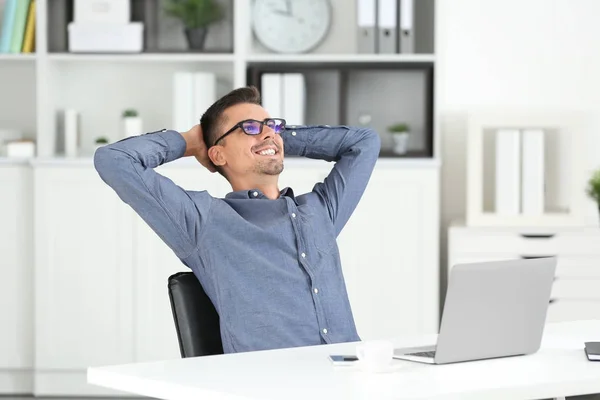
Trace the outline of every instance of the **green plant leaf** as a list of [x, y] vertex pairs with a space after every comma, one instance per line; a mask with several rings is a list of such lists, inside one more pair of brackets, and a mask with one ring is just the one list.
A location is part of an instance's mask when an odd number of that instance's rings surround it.
[[138, 112], [134, 109], [126, 109], [125, 111], [124, 109], [122, 116], [126, 118], [129, 117], [136, 117], [138, 116]]
[[168, 0], [165, 5], [164, 9], [167, 14], [181, 20], [186, 28], [190, 29], [199, 28], [204, 28], [222, 19], [224, 15], [224, 11], [221, 5], [215, 0]]
[[410, 128], [408, 124], [404, 123], [398, 123], [388, 127], [388, 132], [395, 133], [397, 133], [408, 132]]
[[586, 191], [588, 196], [594, 200], [600, 205], [600, 168], [593, 173], [588, 182]]

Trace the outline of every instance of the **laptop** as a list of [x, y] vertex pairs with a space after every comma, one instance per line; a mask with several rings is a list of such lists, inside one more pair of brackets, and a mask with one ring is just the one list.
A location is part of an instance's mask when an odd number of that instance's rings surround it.
[[448, 281], [448, 286], [437, 343], [430, 346], [398, 349], [394, 349], [394, 358], [432, 364], [444, 364], [530, 354], [537, 352], [540, 347], [556, 269], [556, 257], [540, 258], [458, 264], [451, 269]]

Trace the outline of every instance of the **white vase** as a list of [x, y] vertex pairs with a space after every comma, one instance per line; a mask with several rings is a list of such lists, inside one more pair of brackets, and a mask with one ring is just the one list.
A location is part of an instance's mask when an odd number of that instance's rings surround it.
[[142, 129], [142, 121], [141, 117], [125, 117], [122, 122], [123, 124], [123, 135], [125, 138], [139, 135], [143, 132]]
[[405, 154], [407, 151], [408, 144], [409, 134], [408, 132], [403, 132], [401, 133], [393, 133], [392, 135], [394, 143], [394, 147], [393, 149], [394, 153], [399, 154]]

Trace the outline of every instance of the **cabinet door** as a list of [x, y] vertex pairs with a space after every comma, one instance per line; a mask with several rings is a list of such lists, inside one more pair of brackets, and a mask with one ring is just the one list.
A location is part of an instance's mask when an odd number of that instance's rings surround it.
[[439, 220], [438, 191], [438, 171], [432, 168], [402, 168], [392, 165], [378, 164], [359, 205], [338, 238], [344, 274], [358, 331], [362, 339], [371, 339], [438, 332], [439, 296], [438, 226]]
[[[136, 214], [134, 218], [135, 256], [135, 301], [134, 305], [135, 313], [135, 346], [137, 362], [155, 361], [180, 357], [178, 342], [167, 289], [168, 276], [180, 271], [191, 271], [176, 256], [172, 251], [144, 221]], [[232, 189], [227, 181], [218, 174], [211, 174], [201, 167], [186, 166], [182, 167], [162, 166], [156, 171], [172, 180], [181, 187], [187, 190], [206, 190], [215, 197], [222, 197]]]
[[93, 168], [89, 167], [39, 167], [35, 171], [35, 274], [36, 370], [68, 370], [85, 371], [89, 366], [127, 363], [133, 361], [132, 330], [132, 212], [111, 189], [102, 182]]
[[33, 209], [32, 202], [32, 183], [31, 171], [28, 166], [0, 166], [0, 208], [0, 260], [0, 282], [4, 283], [0, 295], [0, 355], [0, 393], [32, 393], [31, 380], [23, 375], [31, 373], [33, 366], [33, 256], [30, 247], [33, 239], [32, 220]]

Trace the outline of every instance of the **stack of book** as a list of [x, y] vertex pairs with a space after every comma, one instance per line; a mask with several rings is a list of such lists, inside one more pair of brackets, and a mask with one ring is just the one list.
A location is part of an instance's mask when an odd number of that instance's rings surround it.
[[4, 0], [4, 6], [0, 23], [0, 53], [33, 53], [35, 50], [35, 27], [36, 5], [36, 0]]

